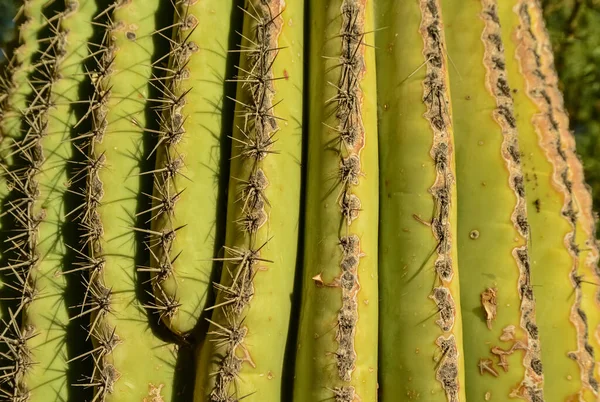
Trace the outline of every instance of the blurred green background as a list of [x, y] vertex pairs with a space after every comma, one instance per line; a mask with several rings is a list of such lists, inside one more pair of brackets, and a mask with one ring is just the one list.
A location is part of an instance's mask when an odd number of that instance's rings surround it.
[[[583, 161], [587, 180], [592, 188], [596, 211], [600, 211], [600, 0], [541, 0], [555, 53], [555, 62], [565, 99], [565, 103], [571, 119], [571, 128], [575, 134], [577, 142], [577, 149]], [[16, 12], [13, 0], [0, 0], [0, 43], [6, 43], [15, 36], [12, 19]], [[0, 60], [4, 55], [0, 54]]]

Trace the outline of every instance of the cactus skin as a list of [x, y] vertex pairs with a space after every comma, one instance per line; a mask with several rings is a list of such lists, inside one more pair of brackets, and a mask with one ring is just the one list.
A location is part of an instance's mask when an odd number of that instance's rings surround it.
[[373, 1], [365, 0], [311, 1], [310, 85], [309, 94], [311, 101], [309, 117], [305, 252], [301, 312], [298, 338], [294, 400], [301, 402], [323, 400], [372, 402], [377, 400], [377, 263], [378, 180], [377, 171], [377, 138], [374, 52], [371, 48], [374, 28]]
[[[389, 27], [378, 32], [376, 43], [378, 50], [377, 70], [379, 76], [394, 77], [392, 82], [378, 80], [378, 96], [380, 115], [380, 164], [381, 202], [379, 266], [380, 272], [380, 401], [396, 401], [399, 395], [408, 400], [423, 397], [430, 401], [465, 401], [464, 371], [456, 241], [456, 191], [454, 183], [454, 152], [449, 87], [440, 2], [435, 0], [416, 2], [383, 2], [377, 10], [378, 26]], [[402, 336], [409, 330], [412, 336]]]
[[159, 4], [158, 0], [126, 0], [116, 2], [99, 14], [107, 20], [105, 42], [99, 45], [98, 70], [91, 76], [96, 90], [89, 108], [93, 124], [88, 146], [88, 164], [85, 168], [87, 185], [82, 226], [86, 232], [82, 253], [87, 252], [86, 260], [81, 264], [89, 267], [88, 288], [80, 314], [90, 314], [91, 318], [88, 334], [93, 340], [95, 369], [88, 385], [95, 385], [95, 402], [155, 400], [171, 400], [175, 348], [156, 337], [149, 327], [147, 313], [136, 299], [135, 260], [137, 247], [134, 228], [139, 188], [139, 164], [144, 156], [142, 143], [146, 121], [145, 112], [151, 69], [153, 47], [152, 36], [155, 30], [154, 16]]
[[[516, 0], [500, 4], [499, 13], [504, 23], [503, 30], [507, 55], [507, 66], [511, 85], [516, 91], [514, 99], [522, 153], [531, 229], [531, 243], [532, 279], [536, 294], [539, 335], [542, 345], [542, 360], [547, 363], [544, 370], [545, 392], [555, 400], [598, 400], [598, 372], [593, 353], [598, 346], [596, 331], [599, 312], [595, 286], [588, 282], [599, 283], [593, 268], [597, 252], [593, 243], [583, 246], [586, 239], [578, 240], [580, 235], [585, 236], [591, 228], [589, 211], [583, 213], [584, 219], [580, 220], [581, 208], [590, 208], [575, 197], [585, 197], [580, 180], [581, 169], [572, 149], [572, 139], [567, 129], [568, 120], [562, 107], [562, 98], [558, 92], [549, 41], [542, 20], [539, 4], [534, 0]], [[581, 253], [580, 247], [592, 248], [590, 252]], [[591, 255], [590, 261], [585, 260], [586, 254]]]
[[[484, 0], [466, 3], [457, 9], [453, 0], [443, 1], [448, 53], [454, 56], [455, 68], [450, 69], [457, 168], [458, 214], [458, 241], [464, 338], [472, 340], [464, 343], [467, 391], [467, 398], [476, 400], [485, 395], [501, 400], [517, 396], [529, 401], [543, 401], [542, 384], [542, 364], [540, 358], [540, 343], [538, 337], [530, 334], [530, 329], [536, 328], [535, 311], [527, 243], [529, 229], [517, 129], [508, 79], [496, 0]], [[483, 304], [482, 297], [493, 292], [493, 299]], [[474, 166], [486, 166], [476, 170]]]
[[197, 370], [195, 401], [225, 402], [236, 398], [251, 402], [285, 400], [282, 391], [284, 361], [291, 308], [291, 296], [296, 268], [300, 206], [302, 132], [303, 44], [303, 2], [276, 0], [248, 0], [245, 5], [240, 67], [237, 73], [236, 117], [234, 121], [226, 236], [221, 282], [215, 286], [217, 294], [207, 338], [201, 353]]
[[[171, 57], [164, 92], [168, 95], [161, 104], [166, 110], [162, 120], [156, 163], [152, 231], [163, 233], [174, 232], [175, 236], [157, 244], [152, 253], [151, 268], [140, 268], [153, 272], [155, 294], [160, 306], [172, 306], [161, 313], [169, 327], [177, 334], [189, 333], [197, 324], [200, 315], [207, 306], [207, 297], [210, 290], [217, 232], [222, 223], [218, 221], [221, 147], [226, 135], [221, 126], [227, 62], [226, 51], [231, 28], [229, 22], [234, 2], [230, 0], [178, 1], [175, 17], [176, 31], [171, 46]], [[202, 200], [202, 208], [198, 208], [198, 200]]]

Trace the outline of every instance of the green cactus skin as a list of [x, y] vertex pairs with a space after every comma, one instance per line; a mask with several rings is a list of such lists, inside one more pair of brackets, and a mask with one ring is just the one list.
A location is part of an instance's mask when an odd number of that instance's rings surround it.
[[[160, 312], [174, 333], [182, 334], [190, 332], [196, 325], [201, 314], [207, 306], [207, 298], [211, 282], [217, 227], [222, 222], [216, 222], [218, 212], [219, 170], [221, 163], [221, 144], [226, 135], [221, 126], [227, 63], [226, 51], [231, 27], [229, 23], [234, 1], [230, 0], [178, 1], [175, 19], [176, 28], [171, 47], [171, 59], [165, 86], [167, 97], [162, 105], [166, 110], [162, 121], [156, 162], [152, 230], [161, 233], [175, 233], [168, 241], [158, 243], [152, 253], [151, 268], [140, 268], [153, 272], [155, 293], [160, 305], [170, 307]], [[200, 209], [198, 200], [202, 200]]]
[[549, 41], [544, 26], [539, 5], [536, 0], [515, 0], [499, 4], [499, 13], [502, 21], [507, 55], [507, 68], [511, 85], [515, 89], [514, 101], [521, 146], [531, 228], [531, 250], [532, 280], [537, 297], [537, 313], [543, 361], [548, 362], [544, 371], [545, 393], [552, 400], [598, 400], [598, 376], [593, 352], [598, 343], [595, 333], [599, 314], [595, 286], [582, 281], [597, 283], [597, 277], [593, 270], [594, 261], [585, 261], [579, 249], [585, 240], [578, 241], [578, 235], [585, 236], [590, 224], [588, 211], [588, 224], [580, 222], [580, 207], [590, 207], [576, 199], [578, 191], [582, 195], [580, 179], [577, 175], [581, 168], [571, 170], [578, 164], [570, 144], [567, 119], [562, 108], [562, 98], [558, 92]]
[[195, 401], [222, 402], [241, 399], [245, 401], [282, 401], [284, 359], [292, 301], [291, 297], [296, 267], [300, 206], [302, 132], [303, 44], [303, 5], [301, 1], [251, 0], [245, 3], [240, 65], [237, 76], [236, 117], [234, 121], [225, 254], [221, 282], [215, 286], [217, 294], [207, 338], [198, 362]]
[[171, 400], [175, 361], [175, 346], [165, 343], [155, 336], [148, 324], [149, 316], [136, 298], [135, 260], [136, 248], [134, 225], [139, 189], [139, 174], [145, 123], [145, 112], [151, 75], [155, 16], [160, 0], [122, 0], [114, 3], [95, 18], [107, 28], [104, 41], [97, 52], [98, 70], [91, 75], [95, 90], [90, 107], [90, 114], [93, 124], [89, 137], [85, 200], [82, 226], [86, 232], [82, 253], [87, 253], [86, 260], [80, 264], [89, 268], [88, 288], [81, 309], [81, 315], [90, 314], [91, 318], [88, 334], [92, 338], [95, 348], [91, 353], [96, 367], [87, 385], [95, 386], [95, 402], [136, 402], [144, 400], [164, 401]]
[[[86, 402], [186, 402], [180, 386], [193, 387], [194, 402], [332, 401], [336, 402], [599, 401], [600, 271], [592, 203], [566, 115], [538, 0], [307, 0], [245, 0], [243, 11], [234, 9], [240, 0], [114, 0], [22, 0], [19, 45], [0, 84], [0, 223], [2, 227], [0, 275], [0, 402], [79, 402], [78, 386], [95, 395]], [[94, 347], [73, 353], [73, 335], [79, 319], [90, 320], [77, 342], [91, 340]], [[239, 49], [226, 49], [236, 31], [236, 15], [244, 15]], [[186, 345], [196, 347], [195, 371], [183, 366]], [[157, 26], [164, 6], [176, 12], [173, 26]], [[84, 290], [76, 296], [66, 274], [82, 275]], [[79, 224], [83, 234], [80, 244], [69, 244], [72, 225]], [[227, 74], [238, 54], [241, 58], [236, 77]], [[304, 61], [304, 38], [310, 38], [310, 60]], [[76, 358], [90, 363], [89, 372], [80, 372]], [[227, 99], [228, 85], [238, 85], [235, 99]], [[105, 33], [102, 43], [87, 43], [100, 31]], [[230, 168], [222, 168], [232, 139]], [[83, 378], [79, 384], [67, 384], [75, 371]], [[141, 189], [146, 180], [155, 182], [151, 194]], [[75, 110], [83, 103], [90, 107], [82, 118]], [[89, 79], [94, 91], [79, 98]], [[170, 48], [158, 46], [158, 35], [170, 42]], [[286, 371], [295, 365], [294, 385]], [[139, 299], [147, 287], [151, 302]], [[151, 99], [151, 86], [163, 95]], [[94, 59], [97, 71], [86, 70]]]
[[378, 99], [379, 103], [381, 207], [379, 265], [380, 271], [380, 402], [421, 399], [429, 401], [465, 401], [462, 329], [458, 279], [456, 224], [457, 220], [453, 138], [449, 87], [440, 2], [436, 0], [422, 0], [418, 2], [382, 2], [377, 9], [377, 25], [383, 27], [376, 36], [378, 77], [389, 77], [378, 81]]
[[467, 399], [480, 400], [483, 395], [493, 400], [506, 400], [516, 396], [529, 401], [542, 401], [542, 364], [540, 358], [540, 342], [535, 333], [535, 303], [530, 275], [530, 265], [527, 241], [529, 234], [524, 185], [516, 124], [502, 43], [501, 29], [496, 0], [468, 1], [457, 8], [454, 0], [443, 0], [443, 7], [448, 53], [455, 63], [450, 72], [456, 152], [458, 207], [458, 252], [460, 264], [461, 296], [464, 338], [471, 340], [464, 343]]
[[372, 48], [374, 20], [373, 1], [357, 0], [311, 1], [310, 99], [305, 248], [302, 299], [297, 350], [294, 400], [299, 402], [323, 400], [373, 402], [377, 400], [377, 326], [378, 318], [377, 267], [378, 177], [375, 75], [375, 53]]

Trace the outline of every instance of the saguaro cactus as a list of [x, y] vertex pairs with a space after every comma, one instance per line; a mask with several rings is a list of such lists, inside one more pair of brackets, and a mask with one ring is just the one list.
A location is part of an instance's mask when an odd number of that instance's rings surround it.
[[1, 237], [0, 292], [0, 400], [90, 402], [387, 401], [595, 401], [599, 400], [600, 277], [594, 215], [552, 63], [553, 59], [538, 0], [323, 0], [115, 0], [23, 1], [18, 17], [20, 34], [0, 78]]

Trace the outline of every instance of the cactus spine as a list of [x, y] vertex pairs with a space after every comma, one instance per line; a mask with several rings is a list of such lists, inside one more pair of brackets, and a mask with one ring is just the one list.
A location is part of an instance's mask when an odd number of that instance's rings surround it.
[[[222, 127], [222, 110], [225, 106], [225, 78], [227, 63], [226, 51], [228, 42], [233, 4], [232, 0], [200, 1], [181, 0], [177, 2], [174, 37], [171, 41], [170, 64], [166, 71], [159, 109], [166, 111], [160, 118], [161, 124], [156, 148], [157, 160], [153, 173], [155, 182], [152, 211], [152, 232], [164, 234], [152, 250], [152, 268], [139, 268], [153, 273], [155, 294], [161, 307], [160, 314], [175, 333], [182, 334], [189, 333], [196, 325], [207, 303], [212, 277], [214, 251], [220, 225], [218, 218], [220, 196], [219, 188], [222, 144], [226, 136]], [[202, 200], [202, 207], [198, 209], [198, 200]]]
[[215, 285], [217, 298], [212, 310], [207, 342], [201, 351], [195, 400], [221, 402], [244, 399], [249, 401], [281, 400], [284, 360], [290, 318], [291, 300], [297, 254], [301, 173], [302, 72], [303, 8], [301, 2], [285, 2], [281, 0], [250, 0], [245, 3], [242, 43], [239, 49], [241, 57], [237, 75], [236, 117], [234, 121], [226, 239], [223, 258], [216, 258], [224, 262], [220, 284]]
[[377, 343], [372, 341], [377, 335], [377, 203], [377, 133], [374, 53], [368, 40], [372, 35], [374, 20], [372, 1], [334, 0], [310, 2], [313, 21], [311, 25], [310, 94], [307, 202], [303, 287], [294, 396], [296, 401], [333, 400], [342, 402], [361, 401], [375, 401], [377, 397]]

